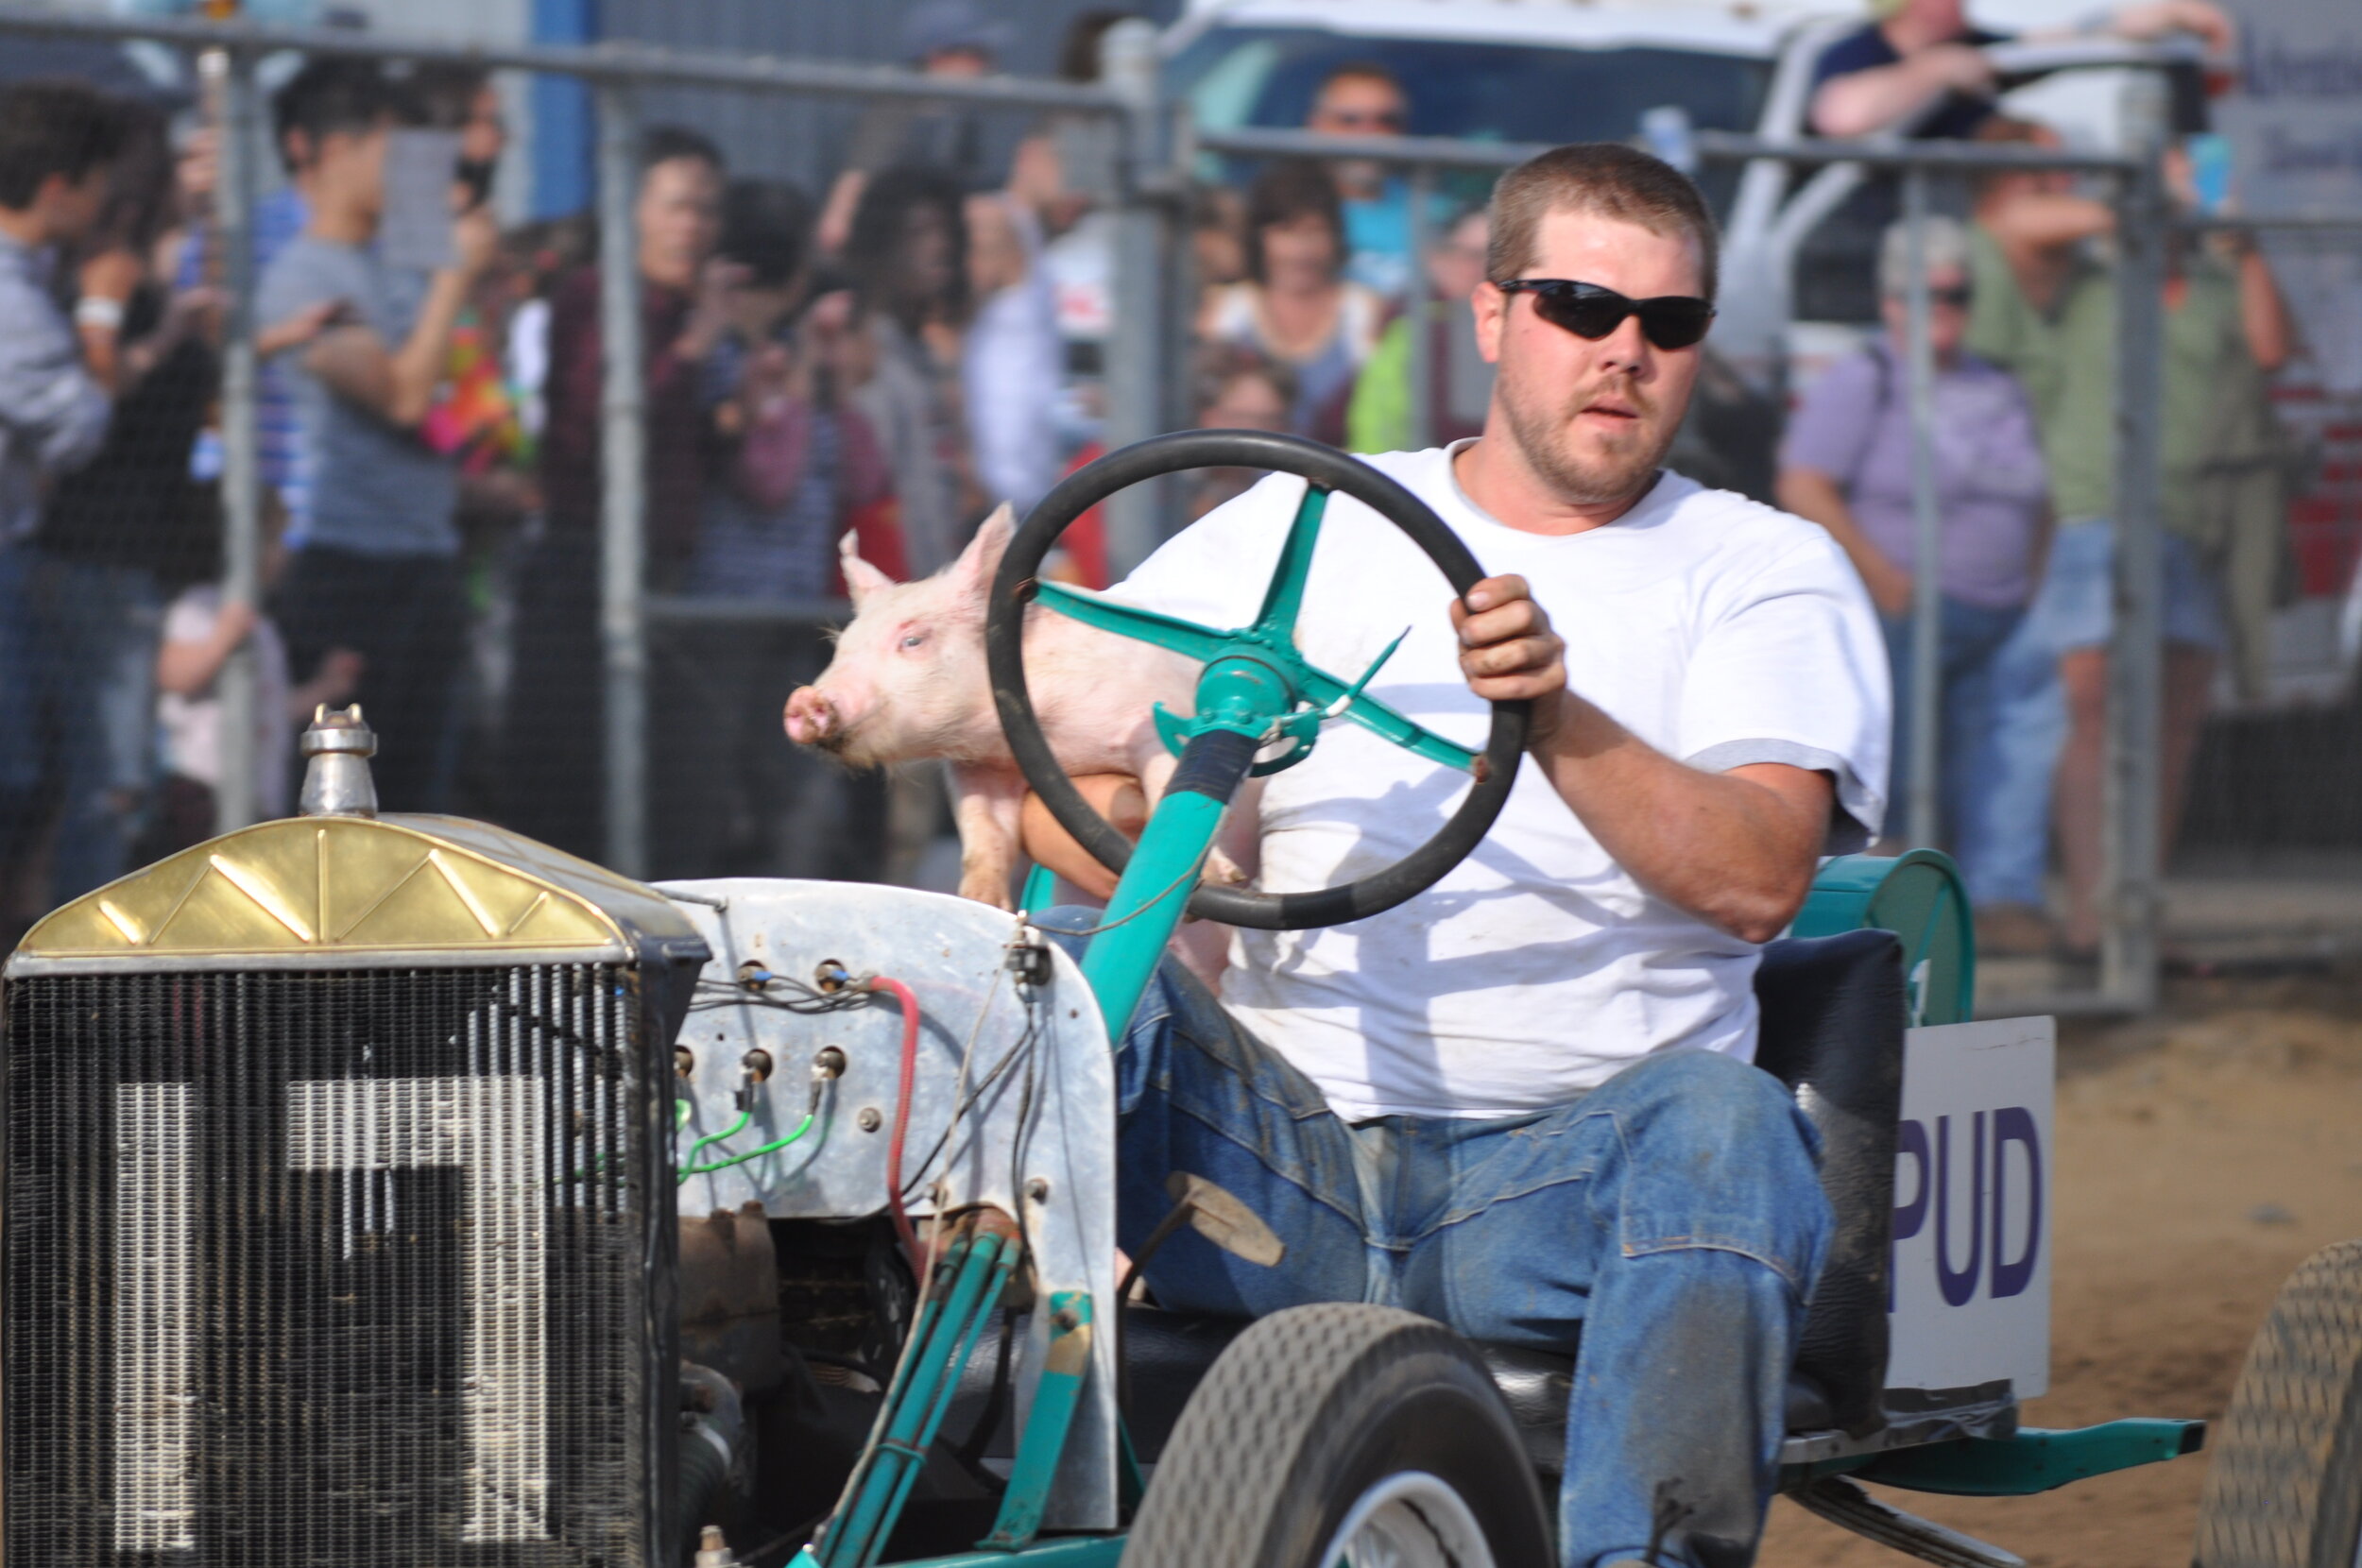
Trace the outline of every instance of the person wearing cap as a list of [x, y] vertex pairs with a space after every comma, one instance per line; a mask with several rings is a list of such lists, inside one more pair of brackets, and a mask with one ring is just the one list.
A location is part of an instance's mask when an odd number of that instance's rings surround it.
[[[1808, 120], [1813, 132], [1826, 137], [1856, 137], [1893, 130], [1923, 138], [1965, 139], [1994, 111], [1998, 79], [1985, 47], [2009, 41], [2009, 36], [1972, 26], [1964, 13], [1963, 0], [1871, 0], [1872, 21], [1826, 46], [1816, 64]], [[2230, 52], [2234, 27], [2224, 12], [2209, 0], [2141, 0], [2106, 13], [2088, 30], [2130, 41], [2152, 41], [2176, 33], [2194, 33], [2217, 56]]]
[[[838, 255], [850, 236], [854, 214], [871, 177], [889, 167], [908, 165], [942, 169], [972, 192], [999, 183], [987, 175], [984, 129], [974, 113], [948, 105], [922, 106], [882, 99], [865, 108], [853, 132], [843, 168], [830, 190], [816, 229], [818, 247], [825, 256]], [[923, 75], [971, 79], [993, 73], [1014, 32], [1009, 23], [988, 17], [972, 0], [925, 0], [907, 14], [902, 28], [903, 60]]]
[[[2012, 374], [1961, 348], [1973, 300], [1970, 237], [1959, 220], [1929, 217], [1924, 239], [1929, 309], [1931, 447], [1940, 528], [1936, 568], [1941, 586], [1938, 802], [1943, 841], [1959, 859], [1979, 914], [1991, 898], [1997, 833], [2042, 838], [2045, 821], [2037, 805], [2026, 820], [2005, 825], [1979, 809], [2001, 767], [1994, 695], [1994, 667], [2035, 591], [2047, 525], [2047, 474], [2031, 405]], [[1810, 384], [1789, 425], [1777, 484], [1778, 504], [1824, 527], [1852, 561], [1879, 614], [1893, 674], [1894, 724], [1888, 799], [1905, 796], [1911, 718], [1916, 518], [1907, 321], [1909, 232], [1900, 222], [1886, 230], [1877, 269], [1886, 333]]]

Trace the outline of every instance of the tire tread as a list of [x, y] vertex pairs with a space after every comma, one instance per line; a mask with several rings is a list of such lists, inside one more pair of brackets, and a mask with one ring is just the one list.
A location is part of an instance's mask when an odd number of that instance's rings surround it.
[[2301, 1266], [2284, 1286], [2253, 1341], [2217, 1435], [2200, 1502], [2194, 1568], [2356, 1568], [2356, 1528], [2362, 1528], [2362, 1239], [2326, 1247]]
[[1313, 1479], [1308, 1473], [1313, 1438], [1347, 1412], [1365, 1407], [1372, 1385], [1398, 1372], [1406, 1360], [1430, 1355], [1474, 1367], [1498, 1421], [1504, 1451], [1524, 1464], [1514, 1423], [1466, 1344], [1444, 1325], [1409, 1312], [1358, 1304], [1325, 1304], [1293, 1308], [1261, 1319], [1228, 1349], [1187, 1405], [1164, 1451], [1124, 1556], [1125, 1568], [1185, 1568], [1218, 1563], [1229, 1568], [1294, 1568], [1293, 1563], [1273, 1554], [1284, 1503]]

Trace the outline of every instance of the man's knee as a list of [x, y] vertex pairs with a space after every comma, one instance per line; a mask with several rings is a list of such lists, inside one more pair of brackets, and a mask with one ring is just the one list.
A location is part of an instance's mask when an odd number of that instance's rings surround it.
[[1752, 1065], [1717, 1053], [1686, 1050], [1644, 1061], [1597, 1093], [1616, 1096], [1614, 1106], [1629, 1164], [1620, 1206], [1621, 1242], [1628, 1256], [1695, 1247], [1733, 1252], [1765, 1262], [1802, 1296], [1809, 1291], [1830, 1228], [1829, 1209], [1818, 1175], [1818, 1134], [1780, 1081]]
[[1609, 1082], [1618, 1100], [1629, 1100], [1632, 1126], [1694, 1145], [1700, 1155], [1721, 1154], [1744, 1163], [1778, 1148], [1800, 1147], [1807, 1158], [1818, 1158], [1817, 1137], [1785, 1084], [1765, 1070], [1720, 1052], [1681, 1049], [1647, 1058]]

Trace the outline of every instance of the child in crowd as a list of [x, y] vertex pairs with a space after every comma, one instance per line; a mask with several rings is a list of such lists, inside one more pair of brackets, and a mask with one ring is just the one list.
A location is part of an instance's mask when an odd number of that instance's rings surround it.
[[[164, 775], [156, 813], [140, 849], [143, 861], [188, 847], [213, 836], [224, 753], [223, 707], [218, 677], [235, 649], [250, 645], [258, 673], [253, 746], [259, 816], [266, 820], [289, 814], [296, 735], [320, 704], [340, 704], [353, 692], [362, 673], [363, 656], [349, 648], [331, 648], [302, 683], [292, 685], [286, 645], [270, 619], [251, 604], [225, 598], [216, 554], [210, 571], [180, 588], [165, 609], [155, 673]], [[276, 537], [266, 541], [264, 572], [265, 588], [277, 585], [287, 559]]]

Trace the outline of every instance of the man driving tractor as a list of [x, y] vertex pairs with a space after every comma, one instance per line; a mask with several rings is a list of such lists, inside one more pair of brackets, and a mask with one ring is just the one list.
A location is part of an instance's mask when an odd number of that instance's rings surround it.
[[[1166, 1174], [1191, 1171], [1244, 1201], [1287, 1244], [1277, 1266], [1244, 1263], [1184, 1228], [1144, 1268], [1158, 1302], [1179, 1311], [1255, 1317], [1312, 1301], [1379, 1302], [1434, 1317], [1474, 1338], [1577, 1354], [1559, 1519], [1569, 1568], [1654, 1560], [1717, 1568], [1751, 1561], [1775, 1479], [1784, 1389], [1830, 1228], [1812, 1130], [1779, 1082], [1754, 1067], [1756, 948], [1789, 924], [1823, 855], [1861, 848], [1880, 825], [1890, 699], [1877, 621], [1846, 558], [1819, 527], [1659, 468], [1686, 412], [1714, 307], [1718, 239], [1698, 190], [1669, 165], [1614, 143], [1561, 146], [1505, 174], [1493, 194], [1487, 279], [1473, 295], [1480, 349], [1498, 375], [1480, 438], [1371, 460], [1434, 508], [1490, 573], [1460, 602], [1417, 545], [1342, 494], [1330, 505], [1300, 624], [1304, 652], [1340, 670], [1410, 626], [1369, 690], [1433, 728], [1481, 740], [1490, 701], [1531, 700], [1530, 759], [1487, 841], [1429, 892], [1387, 912], [1329, 929], [1237, 932], [1221, 1001], [1169, 959], [1124, 1033], [1118, 1063], [1121, 1238], [1135, 1249], [1167, 1210]], [[1321, 887], [1395, 861], [1430, 836], [1465, 781], [1355, 726], [1335, 725], [1311, 758], [1263, 785], [1258, 876], [1266, 892]], [[1116, 594], [1217, 627], [1251, 622], [1302, 485], [1276, 475], [1178, 535]], [[1063, 871], [1089, 858], [1029, 815], [1035, 857]], [[1092, 914], [1065, 911], [1045, 924], [1086, 929]]]

